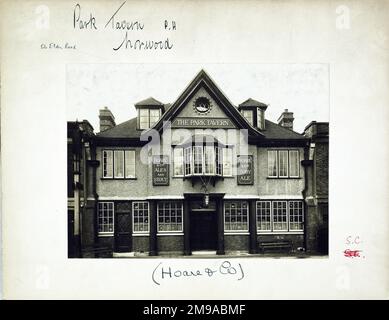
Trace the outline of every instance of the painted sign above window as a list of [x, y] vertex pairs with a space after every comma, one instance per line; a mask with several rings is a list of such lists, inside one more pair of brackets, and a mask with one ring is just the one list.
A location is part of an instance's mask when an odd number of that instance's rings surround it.
[[237, 181], [238, 185], [253, 185], [254, 183], [254, 175], [253, 156], [251, 155], [239, 155], [237, 159], [237, 173], [238, 173], [237, 177]]
[[153, 186], [168, 186], [169, 184], [169, 157], [167, 156], [159, 156], [159, 155], [153, 157], [153, 167], [152, 174]]
[[190, 117], [192, 118], [186, 117], [176, 117], [172, 122], [171, 128], [219, 128], [226, 129], [235, 128], [235, 126], [232, 121], [228, 118], [202, 118]]

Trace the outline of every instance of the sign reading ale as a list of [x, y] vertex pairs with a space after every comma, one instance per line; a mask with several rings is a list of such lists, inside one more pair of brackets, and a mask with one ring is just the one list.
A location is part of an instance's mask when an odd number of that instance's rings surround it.
[[237, 181], [238, 185], [253, 185], [254, 183], [254, 175], [253, 156], [251, 155], [239, 155], [237, 159]]
[[153, 186], [168, 186], [169, 184], [169, 157], [167, 156], [162, 156], [158, 155], [153, 157], [152, 172], [152, 173]]

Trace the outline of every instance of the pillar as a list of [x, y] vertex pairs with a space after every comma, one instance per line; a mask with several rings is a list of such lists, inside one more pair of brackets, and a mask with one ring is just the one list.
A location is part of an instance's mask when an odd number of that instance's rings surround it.
[[250, 254], [254, 254], [257, 253], [257, 247], [258, 249], [257, 242], [257, 237], [256, 216], [256, 200], [250, 200], [249, 205], [249, 228], [250, 236], [249, 247], [250, 245], [249, 252]]
[[184, 227], [184, 255], [191, 255], [190, 236], [190, 212], [189, 203], [188, 199], [185, 199], [184, 202], [184, 211], [183, 215], [184, 215], [183, 219]]
[[224, 212], [223, 214], [224, 206], [223, 199], [220, 197], [219, 199], [218, 197], [216, 201], [217, 205], [217, 251], [217, 255], [223, 255], [225, 254], [224, 243]]
[[157, 206], [155, 201], [151, 201], [149, 202], [150, 210], [150, 226], [149, 245], [150, 245], [149, 254], [150, 256], [154, 256], [158, 255], [157, 248]]

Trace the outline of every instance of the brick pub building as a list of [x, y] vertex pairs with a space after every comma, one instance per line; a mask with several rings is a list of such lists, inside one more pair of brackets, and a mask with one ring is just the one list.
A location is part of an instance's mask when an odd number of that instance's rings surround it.
[[266, 118], [267, 105], [250, 98], [235, 107], [206, 73], [202, 69], [173, 104], [164, 104], [151, 97], [135, 104], [137, 117], [116, 125], [114, 116], [108, 108], [100, 110], [100, 132], [95, 134], [87, 120], [81, 123], [68, 122], [69, 214], [69, 252], [69, 257], [92, 257], [104, 252], [131, 253], [138, 255], [189, 255], [198, 251], [212, 252], [219, 255], [240, 252], [254, 254], [275, 250], [290, 253], [302, 250], [312, 254], [327, 254], [328, 247], [328, 123], [310, 122], [301, 135], [293, 130], [293, 113], [285, 109], [275, 124]]

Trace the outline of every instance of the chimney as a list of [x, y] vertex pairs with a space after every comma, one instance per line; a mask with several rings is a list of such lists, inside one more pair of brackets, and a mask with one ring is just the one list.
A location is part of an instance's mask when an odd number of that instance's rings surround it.
[[289, 112], [288, 109], [285, 109], [284, 111], [278, 119], [278, 124], [285, 128], [290, 129], [288, 130], [293, 130], [293, 122], [294, 118], [293, 116], [293, 112]]
[[100, 125], [100, 132], [106, 131], [107, 130], [115, 126], [115, 120], [113, 115], [111, 111], [106, 107], [103, 108], [105, 109], [100, 109], [99, 113]]

